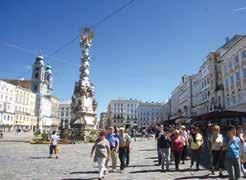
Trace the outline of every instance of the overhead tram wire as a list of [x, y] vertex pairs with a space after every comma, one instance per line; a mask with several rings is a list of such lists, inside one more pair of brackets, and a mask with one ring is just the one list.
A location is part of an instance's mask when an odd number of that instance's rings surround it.
[[[46, 58], [47, 59], [53, 60], [68, 64], [77, 67], [77, 65], [72, 63], [68, 61], [58, 59], [53, 56], [71, 44], [79, 38], [80, 34], [77, 34], [74, 38], [69, 41], [62, 46], [56, 49], [53, 53], [49, 54]], [[90, 27], [94, 30], [99, 26], [116, 14], [118, 13], [132, 4], [135, 0], [131, 0], [124, 4], [119, 8], [114, 11], [97, 22], [93, 25]], [[38, 53], [36, 51], [28, 49], [18, 46], [14, 44], [6, 43], [2, 43], [2, 45], [8, 47], [18, 49], [25, 52], [33, 55], [37, 55]], [[52, 55], [53, 57], [51, 57]]]
[[56, 49], [53, 53], [49, 54], [47, 58], [52, 56], [56, 54], [63, 49], [74, 42], [76, 40], [77, 40], [80, 35], [81, 34], [77, 34], [73, 39], [66, 43], [62, 46]]
[[[29, 54], [31, 55], [35, 55], [35, 57], [38, 53], [39, 55], [38, 51], [32, 50], [25, 48], [22, 47], [14, 44], [6, 43], [4, 43], [0, 44], [6, 47], [13, 48], [14, 48]], [[72, 66], [77, 67], [77, 65], [66, 60], [63, 60], [59, 58], [53, 57], [52, 57], [48, 59], [53, 60], [55, 61], [64, 63]]]
[[[129, 1], [121, 6], [121, 7], [117, 9], [111, 13], [104, 17], [100, 20], [91, 26], [92, 29], [94, 30], [99, 26], [112, 17], [118, 13], [132, 4], [135, 0], [131, 0]], [[80, 34], [77, 34], [74, 38], [63, 45], [55, 50], [55, 51], [48, 55], [48, 57], [50, 57], [56, 54], [71, 44], [80, 37]]]
[[18, 46], [14, 44], [6, 43], [2, 43], [2, 45], [8, 47], [17, 49], [25, 52], [33, 55], [36, 55], [36, 52], [33, 50], [28, 49]]
[[130, 1], [125, 4], [124, 4], [119, 8], [114, 11], [97, 22], [93, 25], [90, 27], [94, 30], [97, 29], [95, 28], [99, 26], [112, 17], [116, 14], [118, 13], [132, 4], [135, 0], [130, 0]]

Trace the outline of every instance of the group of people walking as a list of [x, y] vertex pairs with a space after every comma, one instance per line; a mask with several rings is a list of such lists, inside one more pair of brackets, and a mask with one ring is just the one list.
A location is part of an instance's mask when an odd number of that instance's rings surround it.
[[217, 126], [217, 125], [210, 128], [212, 131], [208, 135], [208, 143], [211, 156], [211, 171], [213, 175], [217, 165], [219, 169], [219, 175], [222, 176], [222, 173], [223, 169], [226, 169], [228, 173], [229, 177], [230, 180], [236, 180], [240, 178], [241, 177], [246, 177], [246, 170], [245, 172], [246, 164], [246, 133], [241, 126], [233, 127], [235, 126], [229, 126], [224, 130], [221, 132], [220, 126]]
[[112, 172], [116, 172], [117, 162], [118, 157], [120, 161], [120, 170], [122, 171], [126, 167], [129, 165], [130, 157], [131, 145], [132, 141], [126, 130], [124, 128], [120, 128], [119, 131], [120, 132], [116, 131], [114, 127], [110, 127], [107, 133], [105, 130], [101, 130], [99, 134], [99, 138], [96, 141], [92, 148], [91, 154], [91, 158], [92, 157], [94, 153], [94, 161], [98, 163], [99, 171], [99, 179], [103, 179], [105, 173], [106, 175], [109, 171], [109, 163], [111, 160], [112, 166]]
[[[199, 137], [201, 137], [199, 133], [193, 129], [192, 134], [193, 135], [194, 133], [194, 140], [188, 138], [188, 134], [184, 126], [181, 126], [180, 129], [170, 128], [172, 127], [165, 127], [164, 129], [163, 125], [159, 125], [156, 132], [155, 137], [157, 141], [157, 147], [158, 159], [159, 165], [161, 165], [162, 170], [169, 170], [169, 166], [173, 160], [174, 162], [176, 171], [177, 170], [179, 170], [179, 165], [181, 160], [183, 165], [184, 164], [187, 156], [187, 146], [189, 142], [194, 151], [191, 159], [192, 161], [192, 167], [195, 160], [197, 163], [197, 169], [199, 169], [199, 157], [198, 150], [200, 147], [195, 147], [194, 142], [195, 141], [201, 146], [202, 146], [203, 140]], [[166, 167], [163, 166], [166, 165]]]
[[[195, 164], [195, 170], [199, 172], [200, 168], [201, 156], [205, 157], [205, 159], [210, 159], [210, 166], [211, 174], [215, 175], [215, 171], [219, 171], [218, 176], [223, 177], [223, 171], [227, 170], [229, 180], [237, 180], [241, 177], [246, 177], [246, 128], [239, 126], [235, 127], [233, 126], [229, 126], [222, 128], [219, 126], [210, 124], [207, 128], [205, 132], [201, 133], [200, 128], [193, 125], [189, 127], [181, 126], [177, 127], [169, 126], [157, 125], [156, 128], [155, 138], [157, 143], [157, 148], [158, 162], [163, 171], [168, 171], [171, 164], [174, 164], [177, 171], [180, 171], [180, 164], [185, 164], [189, 156], [190, 158], [190, 171]], [[136, 130], [132, 130], [131, 133], [132, 137], [128, 135], [128, 131], [123, 128], [119, 128], [109, 127], [109, 130], [100, 130], [99, 135], [94, 144], [91, 151], [91, 158], [94, 154], [94, 161], [98, 163], [99, 171], [99, 179], [103, 179], [104, 175], [110, 172], [116, 172], [117, 162], [118, 158], [120, 161], [120, 170], [122, 171], [130, 164], [130, 154], [132, 147], [132, 140], [136, 141]], [[50, 158], [54, 152], [57, 158], [59, 158], [59, 151], [58, 144], [59, 138], [55, 130], [51, 134], [49, 146], [50, 148]], [[112, 170], [109, 171], [110, 160], [112, 165]]]
[[[201, 154], [203, 153], [208, 159], [210, 155], [210, 164], [211, 174], [214, 175], [216, 170], [219, 170], [219, 176], [223, 176], [223, 170], [227, 171], [230, 180], [236, 180], [241, 177], [246, 175], [246, 131], [240, 126], [236, 127], [232, 126], [229, 126], [221, 131], [220, 126], [216, 125], [210, 125], [206, 134], [202, 134], [198, 126], [191, 126], [189, 129], [184, 126], [179, 126], [178, 128], [170, 127], [163, 127], [163, 125], [157, 125], [157, 130], [155, 136], [157, 143], [157, 150], [159, 165], [161, 165], [162, 170], [169, 170], [170, 164], [174, 161], [176, 171], [180, 170], [179, 166], [181, 163], [184, 164], [188, 154], [189, 154], [191, 160], [190, 163], [190, 169], [193, 169], [194, 162], [196, 167], [195, 170], [200, 171]], [[209, 154], [205, 154], [208, 150]]]

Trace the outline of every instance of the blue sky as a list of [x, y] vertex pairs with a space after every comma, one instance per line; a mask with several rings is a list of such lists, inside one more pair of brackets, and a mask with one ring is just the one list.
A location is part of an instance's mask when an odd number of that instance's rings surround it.
[[[122, 97], [127, 98], [136, 98], [151, 101], [163, 101], [169, 97], [171, 92], [178, 84], [182, 75], [196, 72], [207, 54], [223, 44], [227, 36], [231, 37], [235, 34], [246, 34], [245, 25], [246, 10], [232, 11], [236, 9], [246, 7], [246, 0], [136, 0], [132, 5], [114, 16], [97, 28], [95, 32], [95, 37], [91, 51], [91, 79], [95, 85], [96, 91], [96, 98], [99, 104], [98, 113], [104, 111], [110, 99]], [[66, 0], [42, 0], [37, 1], [31, 0], [1, 0], [0, 5], [0, 78], [21, 78], [30, 79], [31, 75], [30, 67], [34, 61], [36, 55], [40, 51], [46, 56], [78, 34], [82, 27], [93, 24], [127, 2], [129, 0], [76, 0], [72, 1]], [[81, 53], [78, 39], [46, 62], [53, 66], [54, 78], [54, 94], [61, 99], [69, 99], [72, 95], [74, 83], [79, 78], [79, 65]], [[13, 44], [30, 50], [34, 53], [15, 48], [6, 44]]]

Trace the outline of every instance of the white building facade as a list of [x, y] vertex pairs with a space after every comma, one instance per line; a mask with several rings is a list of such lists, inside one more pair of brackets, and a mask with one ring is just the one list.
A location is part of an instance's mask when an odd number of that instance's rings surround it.
[[107, 111], [108, 117], [108, 126], [113, 125], [111, 126], [116, 126], [120, 127], [123, 126], [127, 128], [137, 126], [138, 122], [137, 123], [138, 117], [138, 111], [139, 101], [135, 99], [136, 100], [131, 99], [127, 100], [120, 99], [118, 100], [111, 100], [108, 107], [108, 113]]
[[234, 36], [227, 44], [229, 45], [226, 48], [226, 44], [224, 48], [226, 51], [221, 53], [222, 67], [222, 73], [224, 86], [225, 108], [225, 109], [235, 111], [241, 111], [246, 112], [246, 36], [236, 35], [238, 36]]
[[59, 111], [60, 127], [62, 128], [66, 128], [66, 129], [70, 128], [71, 116], [71, 101], [67, 101], [69, 100], [65, 101], [60, 101], [59, 106], [59, 110], [57, 111]]
[[164, 112], [163, 117], [164, 121], [170, 120], [171, 116], [171, 99], [168, 100], [168, 101], [164, 103], [163, 108], [163, 114]]
[[9, 132], [13, 131], [14, 123], [15, 102], [15, 96], [16, 86], [13, 85], [4, 81], [1, 81], [0, 79], [0, 126], [3, 130], [5, 132]]
[[[35, 61], [33, 65], [32, 77], [31, 84], [31, 90], [37, 95], [36, 102], [36, 106], [37, 124], [37, 128], [41, 130], [41, 131], [46, 130], [51, 130], [51, 127], [53, 123], [52, 112], [52, 99], [49, 97], [52, 95], [53, 87], [53, 78], [52, 69], [50, 65], [45, 63], [44, 57], [42, 56], [38, 56]], [[58, 118], [58, 113], [57, 116]]]
[[203, 64], [198, 71], [199, 72], [192, 76], [192, 112], [191, 114], [195, 116], [208, 113], [209, 111], [209, 109], [210, 83], [209, 75], [208, 62], [206, 58]]
[[172, 92], [171, 97], [171, 119], [178, 118], [176, 117], [180, 116], [179, 101], [179, 95], [180, 95], [179, 91], [180, 89], [178, 85]]
[[157, 123], [162, 123], [164, 120], [164, 104], [160, 103], [150, 102], [140, 102], [138, 108], [138, 127], [143, 128], [147, 128], [147, 127], [155, 125]]
[[179, 86], [179, 109], [182, 117], [183, 116], [187, 118], [190, 118], [191, 114], [191, 108], [192, 100], [191, 102], [192, 90], [192, 84], [191, 80], [192, 80], [191, 76], [185, 75], [182, 78], [182, 80]]
[[18, 86], [16, 87], [15, 96], [15, 112], [14, 129], [20, 129], [28, 131], [35, 131], [36, 129], [37, 122], [37, 118], [35, 114], [36, 96], [31, 90]]

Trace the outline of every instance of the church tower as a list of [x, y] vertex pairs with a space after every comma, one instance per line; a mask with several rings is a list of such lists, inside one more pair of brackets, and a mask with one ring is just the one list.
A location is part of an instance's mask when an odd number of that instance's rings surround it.
[[47, 64], [45, 70], [45, 83], [47, 86], [47, 94], [50, 95], [52, 94], [53, 88], [52, 86], [53, 82], [53, 78], [52, 69], [51, 65]]
[[32, 72], [32, 77], [31, 90], [35, 93], [39, 94], [43, 94], [45, 89], [44, 83], [45, 77], [45, 68], [44, 57], [42, 56], [37, 56], [34, 65], [33, 63]]
[[31, 90], [35, 93], [41, 95], [51, 95], [53, 90], [52, 83], [53, 85], [53, 79], [52, 68], [49, 64], [45, 64], [45, 60], [43, 56], [37, 56], [34, 65], [33, 63], [32, 73], [32, 77]]

